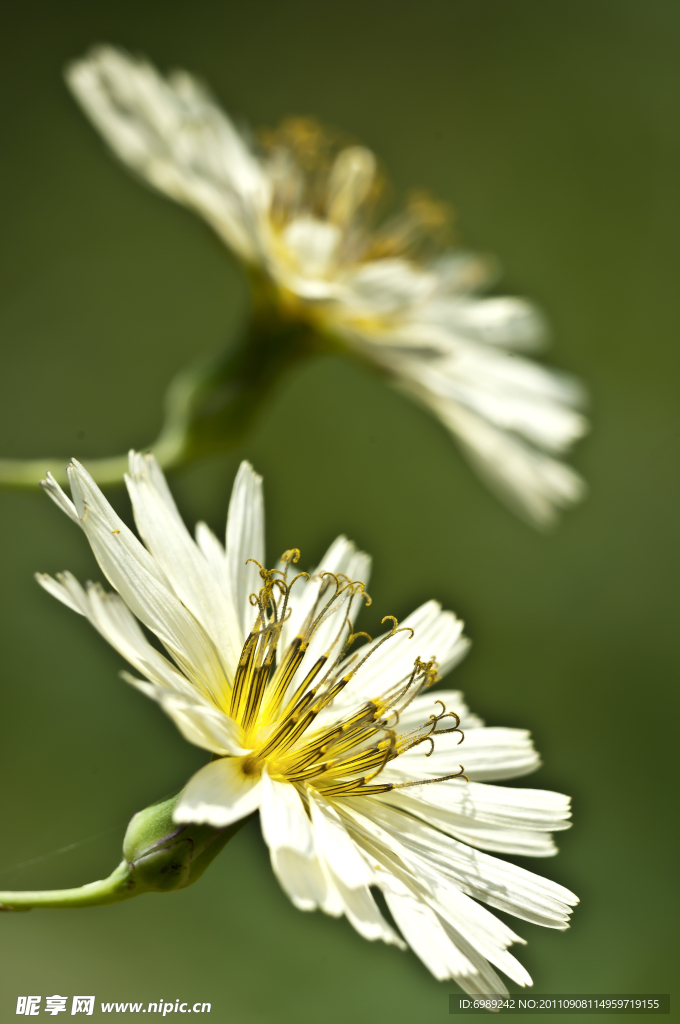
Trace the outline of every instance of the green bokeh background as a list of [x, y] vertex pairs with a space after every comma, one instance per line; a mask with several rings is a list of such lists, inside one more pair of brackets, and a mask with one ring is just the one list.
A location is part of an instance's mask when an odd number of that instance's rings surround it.
[[[679, 5], [661, 0], [490, 0], [212, 2], [25, 3], [3, 4], [0, 75], [3, 175], [0, 197], [0, 448], [3, 455], [104, 455], [147, 443], [159, 426], [163, 388], [187, 358], [219, 347], [246, 315], [248, 298], [241, 273], [198, 219], [140, 187], [111, 160], [61, 84], [61, 67], [94, 42], [107, 40], [202, 74], [231, 112], [259, 127], [291, 113], [314, 114], [362, 139], [381, 155], [400, 194], [424, 186], [458, 208], [458, 233], [468, 246], [498, 254], [505, 268], [503, 290], [532, 296], [548, 313], [556, 338], [549, 359], [585, 378], [593, 395], [593, 432], [574, 457], [591, 484], [591, 497], [548, 538], [528, 530], [487, 494], [434, 421], [356, 365], [325, 357], [291, 375], [240, 449], [176, 474], [173, 486], [188, 521], [204, 518], [221, 533], [233, 475], [245, 456], [265, 475], [269, 553], [297, 544], [310, 566], [338, 532], [345, 532], [376, 557], [366, 629], [433, 596], [463, 615], [475, 646], [453, 680], [487, 722], [531, 728], [546, 766], [520, 783], [573, 793], [575, 826], [552, 861], [525, 862], [579, 893], [583, 901], [567, 934], [516, 924], [529, 945], [519, 953], [540, 992], [668, 992], [677, 960], [672, 779], [677, 760], [678, 521], [680, 436], [677, 277], [680, 198]], [[213, 1019], [239, 1024], [445, 1020], [452, 985], [436, 983], [413, 955], [363, 942], [344, 921], [296, 912], [278, 888], [255, 824], [241, 832], [195, 889], [102, 909], [6, 915], [0, 919], [0, 1021], [11, 1020], [19, 994], [96, 994], [98, 999], [211, 1001]], [[81, 578], [101, 576], [79, 532], [39, 493], [1, 493], [0, 888], [59, 887], [102, 877], [117, 863], [124, 826], [133, 812], [180, 785], [204, 760], [149, 701], [119, 680], [120, 659], [79, 619], [38, 590], [31, 573], [69, 568]]]

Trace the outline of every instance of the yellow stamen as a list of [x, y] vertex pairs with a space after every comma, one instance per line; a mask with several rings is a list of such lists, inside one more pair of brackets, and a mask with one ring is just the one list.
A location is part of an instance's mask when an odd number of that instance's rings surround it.
[[[266, 765], [272, 777], [292, 783], [310, 782], [330, 797], [377, 793], [437, 781], [436, 779], [395, 784], [374, 782], [392, 759], [424, 742], [430, 743], [429, 757], [434, 748], [434, 737], [443, 733], [460, 732], [460, 718], [440, 701], [441, 711], [405, 733], [396, 733], [400, 717], [413, 699], [438, 679], [436, 660], [416, 657], [409, 675], [393, 682], [377, 699], [367, 701], [329, 727], [313, 730], [313, 723], [353, 680], [366, 662], [382, 645], [401, 632], [415, 633], [408, 627], [401, 627], [392, 615], [381, 620], [392, 627], [374, 643], [368, 634], [352, 631], [351, 608], [357, 597], [367, 598], [364, 584], [337, 573], [321, 572], [317, 596], [297, 634], [279, 659], [278, 649], [284, 624], [290, 614], [289, 603], [292, 586], [306, 573], [298, 574], [288, 583], [288, 567], [300, 557], [295, 548], [282, 556], [282, 569], [268, 570], [257, 562], [263, 587], [250, 598], [256, 618], [240, 657], [229, 702], [229, 715], [243, 727], [245, 744], [253, 751], [239, 761], [245, 775], [258, 775]], [[339, 624], [327, 648], [295, 687], [296, 676], [319, 628], [335, 614]], [[367, 647], [353, 655], [347, 653], [359, 636], [368, 639]], [[454, 719], [452, 728], [439, 728], [445, 718]], [[465, 777], [462, 770], [444, 779]]]

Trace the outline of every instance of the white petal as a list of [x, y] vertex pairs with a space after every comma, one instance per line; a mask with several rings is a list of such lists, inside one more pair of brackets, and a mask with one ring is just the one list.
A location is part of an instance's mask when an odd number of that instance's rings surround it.
[[425, 820], [447, 834], [470, 846], [493, 853], [532, 857], [553, 857], [558, 851], [551, 834], [527, 830], [511, 829], [504, 826], [493, 825], [484, 823], [474, 824], [468, 822], [452, 823], [447, 816], [433, 808], [428, 808], [426, 813], [419, 815]]
[[431, 755], [421, 746], [415, 747], [387, 765], [382, 776], [384, 781], [406, 782], [424, 778], [437, 778], [457, 772], [462, 764], [468, 778], [475, 781], [497, 780], [516, 777], [532, 772], [540, 765], [540, 759], [534, 748], [529, 731], [499, 727], [485, 727], [468, 730], [461, 744], [459, 734], [455, 733], [433, 737], [435, 746]]
[[314, 856], [314, 844], [311, 825], [296, 787], [293, 784], [272, 780], [266, 770], [262, 773], [260, 809], [262, 831], [266, 842], [272, 854], [281, 849], [289, 849], [308, 859]]
[[313, 821], [313, 831], [297, 790], [293, 785], [274, 781], [265, 772], [262, 777], [260, 811], [263, 834], [270, 849], [273, 868], [284, 889], [297, 907], [304, 910], [322, 909], [333, 916], [345, 914], [359, 933], [370, 940], [378, 939], [400, 945], [399, 939], [383, 918], [367, 886], [374, 877], [336, 814], [325, 800], [316, 798], [314, 792], [308, 789]]
[[265, 839], [269, 847], [273, 869], [282, 887], [297, 908], [306, 911], [320, 909], [333, 916], [342, 916], [343, 904], [338, 888], [317, 851], [312, 830], [298, 793], [293, 785], [282, 783], [273, 783], [264, 772], [262, 778], [261, 822]]
[[496, 825], [540, 831], [551, 831], [569, 828], [570, 802], [568, 797], [551, 791], [504, 787], [465, 781], [461, 779], [442, 782], [393, 792], [383, 798], [389, 803], [400, 805], [406, 800], [409, 804], [409, 809], [413, 810], [413, 801], [419, 804], [427, 804], [448, 814], [466, 817], [478, 822], [487, 822]]
[[183, 792], [172, 817], [177, 823], [190, 822], [201, 824], [208, 824], [216, 828], [223, 828], [247, 816], [258, 808], [261, 794], [260, 778], [243, 774], [241, 758], [225, 757], [207, 764], [192, 777]]
[[371, 941], [378, 939], [403, 948], [403, 943], [384, 919], [370, 892], [369, 886], [376, 883], [375, 876], [358, 848], [347, 832], [335, 808], [320, 794], [308, 785], [307, 790], [312, 818], [315, 848], [319, 859], [341, 902], [342, 911], [359, 934]]
[[226, 534], [226, 552], [232, 596], [242, 631], [241, 647], [247, 637], [255, 620], [256, 614], [249, 600], [251, 594], [259, 591], [261, 584], [258, 567], [252, 559], [264, 565], [265, 558], [264, 535], [264, 507], [262, 489], [262, 478], [255, 473], [249, 463], [243, 462], [239, 469], [233, 488], [229, 506]]
[[402, 949], [406, 948], [405, 944], [385, 920], [378, 907], [367, 885], [349, 888], [332, 872], [335, 886], [342, 903], [342, 911], [356, 931], [364, 938], [370, 941], [380, 940]]
[[104, 638], [132, 665], [155, 683], [185, 693], [190, 692], [194, 689], [185, 677], [149, 643], [132, 614], [118, 595], [105, 592], [99, 585], [89, 584], [86, 592], [71, 573], [58, 574], [57, 580], [45, 575], [37, 574], [36, 579], [46, 590], [73, 610], [86, 617]]
[[177, 596], [202, 626], [220, 652], [230, 683], [233, 678], [242, 648], [240, 632], [232, 602], [227, 599], [215, 578], [204, 555], [190, 536], [180, 516], [159, 465], [152, 454], [143, 455], [130, 452], [130, 472], [126, 481], [138, 530], [148, 549], [168, 580]]
[[288, 848], [281, 848], [272, 852], [272, 867], [282, 887], [296, 907], [301, 910], [310, 911], [320, 908], [332, 916], [341, 916], [343, 910], [342, 901], [317, 857], [308, 858]]
[[287, 225], [282, 235], [283, 241], [289, 253], [296, 263], [300, 274], [311, 277], [323, 276], [330, 270], [341, 239], [341, 232], [335, 224], [308, 216], [295, 218]]
[[538, 446], [556, 452], [565, 451], [587, 431], [587, 420], [576, 408], [585, 400], [580, 386], [571, 378], [524, 359], [464, 343], [454, 344], [451, 356], [440, 359], [417, 359], [410, 357], [402, 360], [404, 371], [427, 392], [441, 399], [459, 404], [500, 429], [514, 431]]
[[83, 616], [89, 617], [89, 609], [84, 590], [70, 573], [66, 573], [55, 579], [46, 574], [36, 573], [35, 578], [42, 588], [70, 609]]
[[[452, 926], [451, 921], [440, 918], [451, 941], [473, 966], [474, 973], [461, 976], [454, 975], [455, 980], [467, 994], [475, 996], [497, 995], [504, 996], [508, 994], [506, 987], [474, 943], [467, 941], [460, 930]], [[494, 952], [492, 962], [518, 984], [523, 986], [532, 983], [530, 976], [519, 962], [506, 950]]]
[[433, 395], [420, 395], [452, 432], [480, 474], [491, 488], [507, 503], [536, 526], [546, 527], [555, 522], [558, 510], [576, 503], [584, 497], [586, 489], [583, 479], [570, 467], [533, 448], [518, 437], [494, 426], [458, 404]]
[[541, 348], [548, 332], [544, 319], [536, 308], [525, 300], [513, 297], [494, 297], [485, 299], [466, 300], [446, 298], [432, 301], [418, 312], [418, 317], [425, 322], [442, 324], [465, 336], [490, 345], [530, 351]]
[[529, 731], [504, 727], [485, 727], [466, 731], [464, 743], [454, 752], [453, 745], [457, 739], [455, 734], [439, 737], [435, 745], [435, 756], [439, 758], [438, 743], [442, 756], [446, 757], [448, 765], [454, 763], [453, 755], [459, 751], [463, 754], [463, 761], [465, 772], [472, 781], [491, 781], [517, 777], [530, 773], [540, 766], [540, 758], [533, 745]]
[[400, 310], [404, 310], [414, 303], [424, 301], [427, 296], [431, 294], [436, 285], [436, 277], [401, 259], [377, 259], [363, 264], [345, 278], [345, 291], [343, 298], [347, 312], [354, 310], [357, 315], [374, 314], [393, 314]]
[[350, 890], [371, 885], [373, 876], [365, 860], [348, 834], [337, 812], [326, 799], [308, 786], [309, 798], [315, 845], [334, 875]]
[[116, 514], [92, 479], [75, 460], [69, 468], [69, 478], [80, 521], [102, 570], [133, 613], [161, 639], [184, 673], [196, 685], [219, 701], [226, 689], [227, 681], [213, 645], [195, 620], [175, 597], [162, 571], [149, 553]]
[[[487, 959], [499, 966], [498, 960], [503, 958], [508, 947], [514, 943], [526, 944], [507, 925], [485, 908], [444, 879], [441, 883], [434, 883], [434, 897], [427, 897], [429, 903], [442, 919], [455, 929], [457, 933]], [[519, 984], [532, 983], [525, 972], [515, 960], [517, 972], [522, 979]], [[519, 981], [518, 977], [514, 975], [513, 980]]]
[[49, 471], [47, 472], [45, 480], [41, 481], [41, 485], [46, 492], [59, 508], [67, 514], [76, 524], [80, 525], [80, 521], [75, 506], [69, 497], [68, 497]]
[[[443, 872], [422, 858], [415, 856], [399, 842], [370, 822], [363, 830], [363, 842], [375, 863], [377, 884], [382, 890], [393, 914], [410, 944], [432, 972], [439, 978], [452, 977], [469, 993], [505, 992], [504, 986], [487, 962], [486, 956], [521, 983], [528, 978], [520, 964], [506, 952], [506, 946], [515, 941], [522, 941], [504, 924], [456, 890]], [[363, 801], [349, 801], [360, 806]]]
[[444, 832], [473, 846], [498, 852], [532, 856], [551, 856], [557, 851], [548, 832], [569, 828], [569, 800], [559, 794], [521, 789], [514, 790], [453, 780], [448, 782], [396, 790], [381, 797], [382, 801], [415, 815]]
[[[417, 656], [426, 661], [435, 657], [441, 673], [445, 673], [464, 656], [469, 646], [468, 641], [461, 636], [463, 625], [452, 612], [443, 611], [437, 602], [429, 601], [399, 623], [400, 632], [389, 638], [369, 656], [350, 683], [334, 702], [328, 712], [338, 716], [350, 707], [381, 696], [411, 674]], [[358, 664], [376, 643], [358, 648], [355, 654]], [[343, 671], [353, 663], [348, 661]]]
[[384, 886], [383, 889], [388, 906], [396, 922], [412, 949], [439, 981], [454, 977], [462, 987], [466, 978], [477, 973], [472, 963], [450, 941], [445, 930], [434, 911], [421, 900], [408, 892], [393, 891], [392, 887]]
[[[206, 559], [215, 579], [226, 597], [231, 601], [231, 585], [229, 580], [228, 565], [224, 546], [204, 522], [197, 522], [196, 527], [196, 542]], [[238, 622], [238, 633], [242, 633], [241, 623]]]
[[238, 253], [249, 260], [255, 255], [259, 243], [253, 221], [268, 206], [269, 194], [267, 179], [257, 161], [224, 113], [217, 107], [203, 88], [186, 73], [176, 73], [165, 81], [150, 64], [109, 47], [99, 47], [91, 51], [86, 58], [71, 65], [67, 72], [67, 81], [77, 99], [118, 157], [155, 187], [203, 215]]
[[149, 697], [159, 703], [164, 712], [169, 716], [187, 741], [221, 756], [246, 754], [250, 751], [242, 745], [241, 729], [234, 721], [195, 691], [191, 694], [182, 693], [136, 678], [124, 671], [121, 676], [129, 683]]
[[571, 907], [579, 901], [569, 890], [537, 875], [468, 847], [418, 821], [366, 796], [361, 802], [355, 799], [342, 801], [343, 821], [346, 813], [360, 838], [363, 833], [375, 844], [394, 850], [405, 864], [409, 864], [416, 877], [430, 873], [441, 882], [453, 884], [472, 897], [523, 919], [557, 929], [567, 928]]
[[[506, 352], [480, 340], [480, 324], [494, 321], [500, 335], [520, 337], [520, 323], [532, 338], [538, 331], [538, 323], [519, 300], [447, 301], [433, 294], [424, 301], [407, 304], [389, 323], [380, 320], [375, 327], [365, 327], [358, 321], [337, 328], [347, 343], [388, 371], [399, 387], [431, 410], [454, 435], [477, 470], [508, 504], [535, 525], [546, 526], [555, 521], [558, 510], [582, 499], [586, 487], [578, 474], [543, 451], [562, 452], [587, 431], [588, 423], [579, 409], [584, 399], [583, 387], [571, 377]], [[452, 322], [453, 309], [460, 318], [457, 326]]]

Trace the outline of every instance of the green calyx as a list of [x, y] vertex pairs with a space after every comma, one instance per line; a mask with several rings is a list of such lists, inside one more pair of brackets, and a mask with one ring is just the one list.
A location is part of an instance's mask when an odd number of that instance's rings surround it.
[[108, 878], [76, 888], [38, 892], [0, 892], [0, 911], [21, 911], [37, 908], [56, 909], [100, 906], [120, 902], [148, 892], [169, 892], [185, 888], [197, 881], [226, 844], [240, 829], [247, 819], [243, 819], [224, 829], [215, 829], [205, 825], [175, 824], [172, 815], [180, 794], [176, 794], [153, 804], [134, 815], [127, 829], [123, 844], [123, 861]]
[[139, 891], [157, 891], [162, 892], [185, 888], [196, 881], [228, 842], [241, 828], [246, 819], [220, 830], [204, 825], [187, 824], [177, 825], [172, 821], [172, 814], [179, 797], [178, 794], [156, 803], [137, 813], [130, 822], [123, 843], [123, 854], [132, 874], [133, 888]]

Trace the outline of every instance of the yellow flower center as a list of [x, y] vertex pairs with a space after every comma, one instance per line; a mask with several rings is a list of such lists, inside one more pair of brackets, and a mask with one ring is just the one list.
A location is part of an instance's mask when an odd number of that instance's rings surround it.
[[[290, 615], [289, 596], [295, 583], [309, 574], [301, 573], [288, 582], [289, 567], [300, 557], [296, 548], [281, 557], [282, 570], [259, 569], [263, 585], [258, 594], [251, 595], [251, 602], [257, 610], [256, 620], [242, 650], [230, 698], [228, 715], [242, 727], [244, 745], [252, 751], [239, 759], [245, 776], [259, 776], [265, 766], [272, 777], [294, 783], [309, 781], [329, 795], [338, 796], [384, 792], [397, 786], [387, 783], [370, 784], [390, 760], [414, 746], [430, 739], [436, 733], [459, 732], [460, 718], [442, 704], [442, 712], [406, 733], [397, 734], [398, 718], [415, 696], [438, 679], [436, 661], [415, 659], [410, 675], [395, 682], [379, 698], [365, 701], [325, 726], [316, 720], [344, 690], [370, 656], [388, 640], [403, 631], [393, 617], [387, 616], [393, 627], [374, 644], [368, 634], [352, 631], [350, 614], [353, 601], [360, 595], [370, 602], [363, 582], [329, 572], [320, 573], [317, 596], [296, 636], [277, 660], [277, 649], [285, 623]], [[332, 617], [339, 624], [325, 650], [303, 674], [299, 672], [315, 633]], [[370, 645], [367, 651], [348, 654], [358, 637], [365, 637]], [[456, 721], [452, 728], [438, 729], [444, 717]]]

